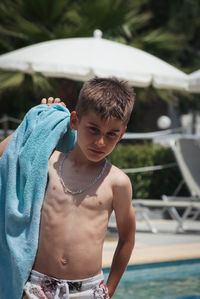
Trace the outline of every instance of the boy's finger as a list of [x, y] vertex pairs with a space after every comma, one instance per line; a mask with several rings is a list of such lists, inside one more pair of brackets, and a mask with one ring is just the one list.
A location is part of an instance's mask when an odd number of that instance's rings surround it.
[[60, 103], [61, 102], [60, 98], [55, 98], [54, 103]]
[[66, 104], [64, 102], [60, 102], [60, 105], [64, 106], [65, 108], [66, 106]]
[[47, 100], [48, 99], [44, 98], [41, 100], [41, 104], [47, 104]]

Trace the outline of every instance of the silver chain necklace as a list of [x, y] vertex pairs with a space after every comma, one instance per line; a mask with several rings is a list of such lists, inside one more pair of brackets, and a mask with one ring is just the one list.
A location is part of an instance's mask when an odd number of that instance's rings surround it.
[[66, 186], [63, 180], [62, 176], [62, 172], [63, 164], [65, 160], [67, 157], [66, 155], [62, 155], [64, 156], [60, 159], [59, 164], [58, 173], [60, 181], [63, 187], [65, 193], [72, 193], [70, 194], [74, 195], [82, 193], [91, 187], [103, 176], [105, 169], [107, 165], [107, 159], [105, 159], [105, 161], [104, 165], [101, 170], [97, 177], [93, 179], [90, 183], [83, 188], [81, 189], [75, 190], [71, 190], [67, 187]]

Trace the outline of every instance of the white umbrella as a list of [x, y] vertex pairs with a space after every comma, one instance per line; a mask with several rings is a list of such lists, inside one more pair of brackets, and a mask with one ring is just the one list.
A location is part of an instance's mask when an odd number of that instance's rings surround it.
[[189, 91], [193, 93], [200, 93], [200, 70], [198, 70], [194, 72], [189, 75]]
[[101, 38], [102, 34], [100, 30], [95, 30], [94, 37], [88, 38], [74, 38], [54, 40], [40, 43], [7, 53], [0, 56], [0, 68], [6, 70], [17, 70], [29, 73], [40, 72], [46, 76], [55, 77], [64, 77], [81, 81], [85, 81], [95, 76], [100, 77], [109, 77], [114, 76], [118, 78], [126, 80], [133, 86], [146, 87], [152, 84], [155, 87], [162, 88], [188, 90], [188, 76], [184, 73], [176, 68], [156, 57], [136, 48]]

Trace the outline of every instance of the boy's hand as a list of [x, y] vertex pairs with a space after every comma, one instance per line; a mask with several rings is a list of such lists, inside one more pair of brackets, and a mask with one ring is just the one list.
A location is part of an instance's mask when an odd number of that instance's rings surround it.
[[59, 98], [55, 98], [55, 99], [52, 97], [47, 98], [49, 99], [44, 98], [41, 100], [41, 104], [47, 104], [49, 106], [54, 103], [57, 103], [65, 107], [66, 107], [65, 103], [60, 101], [62, 100]]

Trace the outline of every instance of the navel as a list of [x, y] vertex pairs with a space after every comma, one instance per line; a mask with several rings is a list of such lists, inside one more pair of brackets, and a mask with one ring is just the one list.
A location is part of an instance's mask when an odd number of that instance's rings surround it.
[[61, 259], [61, 264], [63, 265], [67, 265], [68, 264], [68, 260], [64, 257], [62, 258]]
[[55, 185], [51, 188], [54, 190], [56, 190], [56, 186]]

